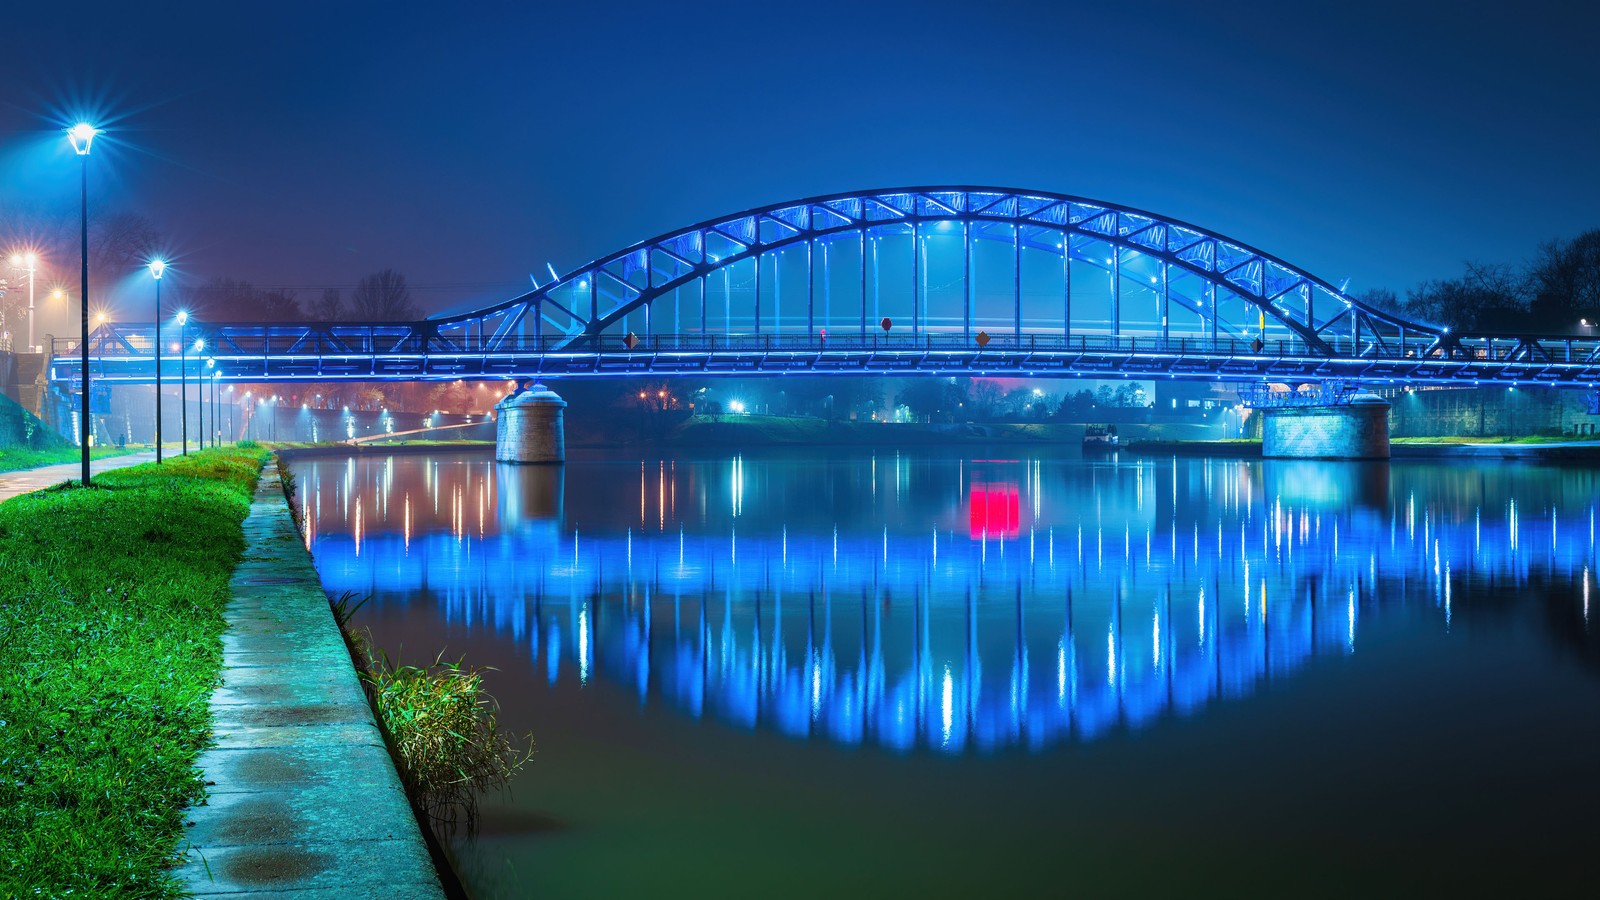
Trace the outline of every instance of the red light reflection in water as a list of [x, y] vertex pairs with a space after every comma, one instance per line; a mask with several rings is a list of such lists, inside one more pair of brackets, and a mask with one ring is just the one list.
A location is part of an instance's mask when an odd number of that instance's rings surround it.
[[969, 493], [969, 529], [971, 538], [1016, 538], [1020, 532], [1020, 497], [1018, 482], [988, 483], [973, 481]]

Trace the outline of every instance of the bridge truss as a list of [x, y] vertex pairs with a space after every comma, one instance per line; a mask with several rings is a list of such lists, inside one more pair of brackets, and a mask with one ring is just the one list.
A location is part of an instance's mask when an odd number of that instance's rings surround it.
[[[1192, 225], [1131, 208], [1066, 195], [973, 187], [934, 187], [834, 195], [757, 209], [691, 226], [611, 254], [520, 296], [470, 313], [407, 323], [203, 324], [188, 330], [205, 341], [208, 372], [230, 381], [394, 380], [679, 373], [1009, 374], [1208, 378], [1351, 378], [1371, 381], [1590, 384], [1600, 381], [1600, 339], [1452, 333], [1364, 305], [1325, 281], [1264, 252]], [[102, 326], [91, 338], [91, 374], [109, 382], [153, 381], [152, 327]], [[57, 339], [52, 378], [73, 377], [77, 367], [75, 343]], [[175, 377], [179, 360], [163, 360]]]

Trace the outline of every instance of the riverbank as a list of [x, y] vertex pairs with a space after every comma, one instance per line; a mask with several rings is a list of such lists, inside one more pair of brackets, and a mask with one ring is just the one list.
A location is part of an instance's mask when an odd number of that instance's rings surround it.
[[209, 699], [220, 669], [228, 580], [243, 551], [242, 527], [265, 453], [255, 448], [211, 451], [104, 473], [90, 489], [74, 486], [39, 491], [0, 504], [0, 740], [0, 895], [173, 895], [178, 890], [168, 867], [179, 858], [184, 808], [205, 795], [194, 761], [209, 739]]
[[[1600, 441], [1504, 440], [1483, 442], [1457, 438], [1405, 438], [1391, 440], [1391, 459], [1475, 458], [1510, 459], [1536, 461], [1600, 461]], [[1127, 452], [1139, 456], [1213, 457], [1227, 458], [1261, 458], [1262, 445], [1260, 440], [1196, 441], [1171, 440], [1136, 440], [1125, 445]]]
[[220, 682], [209, 696], [214, 742], [197, 761], [208, 787], [205, 802], [186, 811], [186, 863], [176, 872], [187, 895], [206, 896], [272, 891], [439, 900], [443, 895], [428, 851], [307, 550], [295, 527], [277, 465], [265, 466], [242, 528], [246, 555], [230, 576]]

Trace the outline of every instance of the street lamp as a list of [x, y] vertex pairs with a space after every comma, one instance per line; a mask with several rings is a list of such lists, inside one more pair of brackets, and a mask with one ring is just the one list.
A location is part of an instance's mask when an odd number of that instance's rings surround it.
[[26, 348], [28, 352], [34, 352], [34, 329], [35, 307], [34, 299], [35, 293], [34, 285], [38, 258], [36, 253], [30, 251], [24, 254], [13, 254], [10, 259], [11, 266], [18, 269], [25, 269], [28, 275], [29, 292], [28, 297], [28, 335]]
[[204, 367], [199, 364], [201, 360], [200, 354], [205, 350], [205, 342], [203, 338], [197, 338], [192, 348], [197, 353], [197, 407], [199, 431], [198, 449], [204, 450], [206, 445], [205, 438]]
[[187, 439], [186, 347], [186, 333], [185, 328], [188, 317], [187, 312], [179, 310], [176, 318], [180, 328], [179, 350], [180, 356], [180, 411], [182, 455], [187, 456], [188, 452]]
[[161, 281], [165, 268], [164, 260], [157, 258], [148, 263], [149, 270], [155, 282], [155, 336], [153, 341], [155, 366], [155, 429], [156, 461], [159, 465], [163, 460], [162, 435], [162, 400], [161, 341], [160, 326], [162, 318], [161, 309]]
[[67, 131], [72, 150], [81, 158], [81, 286], [80, 290], [81, 318], [80, 348], [82, 417], [81, 424], [81, 479], [84, 487], [91, 486], [90, 461], [90, 432], [88, 291], [89, 275], [87, 212], [87, 167], [92, 141], [101, 131], [88, 123], [80, 122]]
[[[202, 450], [206, 449], [208, 436], [215, 429], [214, 412], [211, 422], [211, 429], [207, 430], [207, 379], [203, 370], [215, 368], [215, 360], [208, 357], [205, 361], [205, 366], [198, 375], [197, 389], [199, 405], [200, 421], [200, 433], [199, 445]], [[203, 341], [197, 341], [197, 351], [202, 349]], [[214, 439], [211, 446], [215, 446]]]
[[220, 415], [221, 411], [220, 402], [220, 382], [221, 370], [215, 370], [212, 375], [212, 414], [213, 444], [214, 448], [220, 447], [222, 434]]

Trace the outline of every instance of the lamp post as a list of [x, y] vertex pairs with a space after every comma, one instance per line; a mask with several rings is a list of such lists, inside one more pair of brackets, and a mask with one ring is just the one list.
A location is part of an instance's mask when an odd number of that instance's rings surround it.
[[161, 307], [161, 280], [164, 273], [165, 262], [158, 258], [149, 262], [148, 267], [155, 282], [155, 336], [153, 341], [155, 369], [155, 428], [156, 462], [161, 465], [163, 459], [162, 432], [162, 398], [161, 341], [160, 325], [162, 320]]
[[220, 370], [215, 370], [212, 375], [212, 388], [211, 392], [212, 410], [213, 448], [220, 448], [222, 435], [220, 415], [221, 411], [220, 404]]
[[205, 415], [204, 392], [205, 382], [204, 367], [200, 364], [202, 357], [198, 356], [205, 350], [205, 342], [203, 338], [197, 338], [192, 348], [197, 353], [197, 409], [199, 430], [198, 449], [204, 450], [206, 446], [205, 437]]
[[179, 343], [180, 361], [180, 414], [182, 455], [188, 456], [187, 431], [186, 356], [187, 346], [185, 325], [188, 317], [186, 311], [180, 311], [177, 315], [177, 320], [180, 327], [180, 339]]
[[27, 352], [34, 352], [34, 341], [35, 291], [34, 287], [38, 258], [36, 253], [30, 251], [24, 254], [13, 254], [10, 259], [11, 267], [27, 271], [29, 288], [28, 297], [28, 334], [26, 348]]
[[81, 480], [84, 487], [91, 486], [90, 459], [90, 423], [89, 369], [88, 260], [87, 200], [87, 167], [92, 141], [101, 132], [89, 123], [79, 122], [68, 131], [69, 142], [81, 161], [81, 287], [80, 291], [81, 317], [80, 349], [82, 417], [81, 422]]
[[[211, 417], [208, 421], [207, 397], [208, 391], [208, 378], [204, 372], [215, 367], [214, 359], [207, 357], [205, 361], [205, 365], [198, 374], [197, 389], [200, 417], [200, 423], [201, 434], [199, 443], [202, 450], [206, 448], [209, 437], [211, 446], [215, 448], [215, 440], [211, 433], [215, 428], [214, 410], [211, 413]], [[197, 351], [203, 350], [203, 341], [197, 341]], [[206, 427], [210, 420], [210, 429]]]

